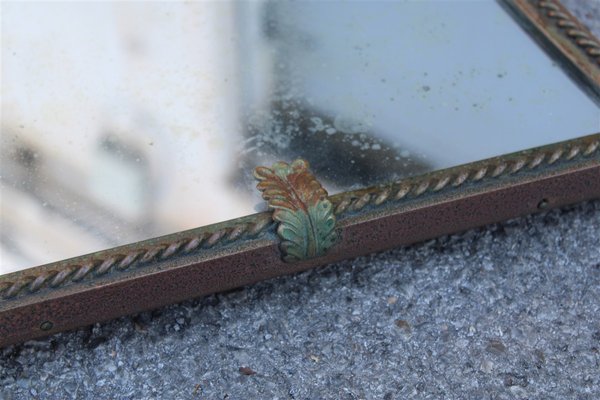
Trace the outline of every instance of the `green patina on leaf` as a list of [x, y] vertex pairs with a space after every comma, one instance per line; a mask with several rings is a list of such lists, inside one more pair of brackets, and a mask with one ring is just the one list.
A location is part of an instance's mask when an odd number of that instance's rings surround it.
[[263, 198], [267, 201], [270, 208], [274, 209], [273, 219], [279, 223], [277, 231], [282, 240], [281, 248], [284, 254], [284, 260], [289, 262], [302, 260], [322, 255], [335, 244], [337, 237], [335, 229], [335, 218], [332, 205], [327, 196], [327, 192], [309, 171], [307, 161], [299, 159], [289, 164], [282, 162], [275, 163], [272, 168], [256, 167], [254, 174], [259, 181], [257, 187], [262, 193]]

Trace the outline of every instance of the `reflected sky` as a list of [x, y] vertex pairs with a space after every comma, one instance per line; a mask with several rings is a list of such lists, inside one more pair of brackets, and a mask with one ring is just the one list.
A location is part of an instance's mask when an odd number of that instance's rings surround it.
[[254, 2], [88, 3], [4, 3], [2, 29], [2, 85], [0, 273], [242, 216], [263, 207], [250, 172], [255, 166], [304, 156], [330, 192], [348, 190], [600, 131], [600, 113], [594, 102], [572, 83], [496, 2]]

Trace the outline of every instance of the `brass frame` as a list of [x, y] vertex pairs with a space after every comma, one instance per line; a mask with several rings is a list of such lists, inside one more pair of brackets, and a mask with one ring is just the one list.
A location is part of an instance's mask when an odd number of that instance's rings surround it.
[[[225, 222], [131, 244], [0, 276], [0, 347], [25, 340], [50, 334], [117, 317], [299, 271], [339, 260], [416, 242], [552, 207], [600, 197], [600, 133], [589, 136], [467, 164], [361, 190], [343, 193], [329, 197], [336, 217], [338, 241], [325, 255], [285, 264], [279, 251], [280, 240], [270, 212], [260, 213]], [[556, 1], [505, 0], [504, 4], [536, 33], [536, 37], [561, 55], [569, 72], [595, 96], [600, 96], [600, 43]]]
[[587, 91], [596, 102], [600, 104], [600, 41], [583, 25], [557, 0], [498, 0], [514, 17], [521, 22], [521, 26], [530, 33], [535, 40], [550, 53], [561, 60], [563, 69]]

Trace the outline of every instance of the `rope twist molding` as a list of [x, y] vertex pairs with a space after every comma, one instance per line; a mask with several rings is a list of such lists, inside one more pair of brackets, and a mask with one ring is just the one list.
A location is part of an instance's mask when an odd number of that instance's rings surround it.
[[548, 18], [555, 20], [556, 24], [561, 30], [561, 32], [580, 48], [589, 56], [595, 60], [597, 65], [600, 65], [600, 42], [591, 34], [583, 30], [578, 21], [568, 14], [564, 12], [562, 7], [553, 0], [542, 0], [536, 2], [537, 7], [543, 11]]
[[514, 174], [524, 170], [533, 170], [545, 165], [551, 165], [560, 160], [570, 161], [579, 156], [584, 157], [590, 156], [600, 150], [600, 138], [587, 142], [575, 142], [570, 145], [551, 146], [551, 149], [543, 148], [526, 155], [518, 155], [514, 158], [509, 160], [493, 160], [478, 162], [469, 165], [435, 173], [426, 176], [406, 179], [391, 186], [376, 188], [358, 196], [351, 194], [341, 194], [333, 197], [332, 202], [336, 205], [335, 213], [339, 215], [349, 211], [358, 211], [370, 204], [378, 206], [388, 201], [399, 200], [407, 198], [415, 198], [425, 194], [439, 192], [444, 189], [457, 188], [467, 183], [474, 183], [487, 179], [491, 179]]
[[227, 244], [243, 238], [252, 238], [269, 229], [273, 224], [270, 215], [263, 213], [255, 215], [252, 221], [225, 227], [212, 231], [208, 230], [192, 236], [171, 242], [128, 251], [110, 256], [104, 259], [91, 259], [78, 263], [74, 263], [54, 270], [44, 271], [38, 275], [24, 275], [13, 281], [0, 281], [0, 299], [11, 299], [21, 295], [37, 292], [43, 288], [57, 288], [73, 282], [88, 280], [107, 275], [111, 271], [117, 270], [122, 271], [135, 267], [141, 267], [153, 261], [163, 261], [180, 255], [189, 254], [198, 250], [211, 248], [219, 244]]
[[[136, 267], [143, 267], [154, 261], [161, 261], [241, 240], [256, 237], [272, 228], [274, 224], [270, 213], [260, 213], [228, 226], [217, 227], [213, 230], [209, 227], [198, 233], [174, 241], [109, 255], [102, 259], [95, 258], [93, 254], [89, 256], [80, 257], [80, 262], [65, 265], [58, 263], [56, 269], [44, 270], [32, 269], [32, 274], [18, 273], [16, 279], [0, 279], [0, 299], [7, 300], [35, 293], [45, 288], [53, 289], [83, 281], [88, 281], [105, 276], [112, 271], [123, 271]], [[458, 188], [468, 183], [477, 183], [553, 165], [560, 161], [567, 162], [599, 153], [600, 145], [600, 135], [595, 135], [590, 138], [579, 139], [495, 159], [487, 160], [403, 180], [390, 185], [330, 196], [336, 215], [359, 211], [368, 206], [379, 206], [392, 201], [399, 201]]]

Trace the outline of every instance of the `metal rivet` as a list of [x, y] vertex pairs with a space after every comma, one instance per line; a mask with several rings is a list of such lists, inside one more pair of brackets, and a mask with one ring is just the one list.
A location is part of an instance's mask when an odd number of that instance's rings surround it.
[[548, 208], [549, 203], [547, 199], [542, 199], [538, 204], [538, 209], [544, 209]]
[[53, 323], [49, 321], [45, 321], [41, 323], [40, 328], [41, 330], [46, 331], [47, 331], [53, 328]]

